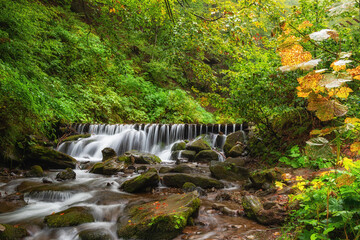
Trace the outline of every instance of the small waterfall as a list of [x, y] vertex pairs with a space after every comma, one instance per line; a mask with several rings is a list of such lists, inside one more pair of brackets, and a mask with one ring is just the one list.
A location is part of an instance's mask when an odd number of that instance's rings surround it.
[[166, 160], [170, 159], [170, 146], [174, 143], [181, 140], [192, 140], [204, 133], [208, 136], [212, 147], [216, 148], [221, 151], [225, 141], [226, 137], [232, 126], [232, 133], [238, 129], [242, 130], [243, 127], [237, 124], [229, 125], [213, 124], [209, 125], [193, 124], [116, 124], [112, 125], [104, 124], [81, 124], [73, 126], [80, 134], [91, 133], [91, 137], [82, 139], [72, 142], [65, 142], [60, 145], [58, 150], [81, 160], [99, 161], [102, 157], [101, 151], [106, 147], [113, 148], [119, 156], [127, 151], [132, 150], [137, 150], [141, 152], [146, 152], [158, 155], [164, 157], [169, 156]]
[[39, 192], [35, 192], [27, 193], [25, 195], [25, 199], [29, 199], [41, 201], [50, 202], [62, 202], [69, 199], [73, 196], [73, 193], [69, 192], [53, 191], [43, 191]]

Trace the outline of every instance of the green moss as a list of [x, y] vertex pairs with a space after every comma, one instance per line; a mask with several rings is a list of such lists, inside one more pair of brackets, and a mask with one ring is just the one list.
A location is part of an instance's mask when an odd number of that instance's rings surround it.
[[114, 157], [103, 162], [99, 162], [95, 164], [94, 165], [90, 170], [90, 173], [101, 174], [108, 175], [112, 175], [124, 170], [127, 160], [122, 157], [116, 158], [118, 157]]
[[175, 174], [167, 174], [163, 176], [163, 181], [166, 186], [171, 187], [181, 188], [186, 182], [190, 182], [197, 186], [198, 186], [205, 189], [212, 188], [223, 188], [224, 184], [218, 180], [212, 178], [206, 177], [199, 175], [193, 175], [182, 173], [177, 173]]
[[90, 230], [85, 230], [79, 233], [79, 238], [82, 240], [112, 240], [113, 238], [109, 232], [105, 230], [101, 229], [88, 229]]
[[182, 141], [182, 142], [175, 143], [172, 147], [171, 150], [172, 152], [176, 151], [185, 150], [186, 146], [186, 143]]
[[197, 153], [204, 150], [211, 150], [211, 148], [207, 142], [202, 139], [197, 139], [199, 140], [195, 140], [195, 141], [190, 143], [186, 146], [186, 150], [196, 151]]
[[157, 187], [158, 184], [160, 179], [156, 169], [152, 168], [151, 168], [146, 172], [144, 173], [139, 176], [132, 179], [126, 181], [121, 185], [121, 189], [122, 189], [127, 192], [131, 193], [147, 191], [151, 188]]
[[63, 169], [70, 168], [74, 169], [76, 165], [76, 160], [70, 156], [63, 153], [57, 151], [51, 148], [49, 148], [37, 145], [36, 145], [29, 147], [25, 156], [25, 164], [29, 166], [29, 165], [33, 165], [36, 164], [42, 166], [42, 168], [47, 169], [51, 168], [52, 169]]
[[15, 227], [11, 225], [7, 224], [0, 224], [0, 240], [14, 240], [21, 239], [28, 235], [26, 229], [22, 227]]
[[197, 162], [205, 162], [218, 161], [219, 157], [217, 153], [215, 151], [209, 150], [202, 150], [196, 155], [194, 161]]
[[77, 226], [78, 225], [89, 222], [94, 222], [94, 220], [93, 216], [89, 213], [87, 208], [81, 207], [73, 207], [71, 208], [61, 212], [56, 213], [52, 215], [49, 215], [44, 218], [44, 223], [45, 223], [50, 227], [56, 228], [59, 227]]
[[104, 163], [100, 162], [99, 162], [95, 164], [93, 164], [95, 165], [91, 168], [90, 173], [101, 174], [103, 173]]
[[74, 141], [75, 141], [81, 138], [87, 138], [91, 137], [91, 134], [80, 134], [78, 135], [73, 135], [68, 137], [63, 140], [63, 142]]
[[229, 181], [233, 181], [244, 180], [248, 179], [250, 174], [249, 173], [248, 169], [238, 166], [237, 166], [233, 163], [228, 162], [224, 162], [212, 161], [209, 168], [212, 175], [214, 177], [217, 179], [224, 179]]
[[38, 165], [35, 165], [31, 167], [29, 174], [32, 176], [36, 177], [40, 177], [44, 176], [44, 173], [42, 167]]
[[195, 190], [196, 186], [196, 185], [190, 182], [187, 182], [183, 184], [182, 189], [186, 192], [192, 191]]
[[233, 133], [232, 133], [227, 136], [225, 143], [223, 147], [224, 152], [226, 156], [229, 156], [229, 153], [232, 148], [237, 145], [238, 142], [240, 142], [244, 143], [245, 139], [244, 134], [242, 131], [238, 131]]
[[132, 207], [129, 212], [130, 214], [130, 219], [126, 225], [120, 225], [118, 229], [118, 236], [127, 239], [153, 239], [155, 240], [172, 239], [178, 235], [187, 224], [189, 218], [197, 213], [200, 205], [200, 200], [196, 192], [192, 192], [184, 195], [173, 195], [162, 201], [152, 202]]

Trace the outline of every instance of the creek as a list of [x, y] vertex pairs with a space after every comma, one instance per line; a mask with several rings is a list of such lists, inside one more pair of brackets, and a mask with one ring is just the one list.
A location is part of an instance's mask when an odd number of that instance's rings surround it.
[[[80, 239], [78, 234], [84, 230], [93, 229], [100, 229], [108, 233], [112, 239], [118, 239], [116, 232], [118, 219], [124, 214], [124, 209], [129, 203], [140, 200], [147, 201], [156, 200], [171, 193], [180, 193], [181, 189], [170, 189], [160, 184], [152, 193], [136, 194], [130, 194], [118, 189], [123, 182], [139, 175], [138, 173], [128, 174], [121, 174], [110, 176], [89, 173], [88, 168], [83, 168], [84, 163], [89, 164], [101, 161], [102, 155], [101, 150], [107, 147], [112, 147], [119, 156], [129, 150], [135, 150], [152, 153], [160, 157], [163, 163], [156, 165], [157, 170], [163, 166], [171, 167], [175, 165], [175, 161], [171, 159], [171, 147], [176, 143], [182, 140], [193, 140], [200, 136], [207, 139], [213, 149], [217, 149], [220, 161], [224, 161], [222, 151], [227, 134], [237, 131], [242, 131], [242, 125], [204, 125], [186, 124], [162, 125], [156, 124], [142, 125], [74, 125], [78, 133], [91, 133], [90, 137], [71, 142], [62, 143], [57, 150], [72, 156], [78, 161], [75, 180], [59, 182], [54, 180], [59, 170], [53, 169], [47, 172], [47, 177], [54, 181], [47, 190], [24, 192], [24, 198], [26, 205], [9, 212], [0, 213], [0, 223], [5, 223], [24, 226], [30, 235], [24, 239], [33, 240], [57, 239], [66, 240]], [[263, 226], [238, 214], [232, 215], [227, 215], [213, 209], [212, 205], [217, 202], [216, 195], [220, 192], [235, 193], [240, 187], [234, 183], [224, 181], [226, 188], [221, 190], [209, 190], [207, 196], [201, 197], [202, 204], [194, 226], [188, 226], [176, 239], [272, 239], [273, 230]], [[96, 221], [92, 223], [87, 223], [72, 227], [52, 228], [47, 227], [43, 222], [44, 217], [53, 213], [65, 210], [75, 206], [87, 206]], [[18, 193], [18, 186], [25, 182], [42, 183], [42, 177], [21, 178], [17, 177], [12, 179], [3, 179], [0, 183], [0, 195], [4, 196]], [[207, 164], [187, 163], [194, 168], [201, 169], [204, 175], [210, 175]], [[240, 206], [229, 206], [237, 211]]]

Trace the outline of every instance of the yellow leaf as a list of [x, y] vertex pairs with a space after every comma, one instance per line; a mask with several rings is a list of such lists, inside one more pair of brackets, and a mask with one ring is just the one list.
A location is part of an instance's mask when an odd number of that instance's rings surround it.
[[276, 180], [275, 185], [279, 190], [283, 189], [283, 188], [285, 184], [281, 182], [277, 181]]
[[360, 119], [356, 118], [346, 118], [344, 122], [347, 124], [351, 124], [355, 125], [356, 123], [360, 123]]
[[350, 167], [354, 167], [356, 166], [353, 161], [353, 160], [346, 157], [342, 160], [342, 163], [343, 167], [347, 170], [349, 170]]
[[350, 151], [352, 152], [356, 152], [360, 154], [360, 142], [354, 142], [350, 147]]
[[336, 96], [340, 98], [344, 98], [344, 99], [348, 98], [350, 92], [353, 92], [351, 88], [346, 87], [342, 87], [336, 92]]
[[312, 182], [314, 189], [319, 189], [325, 184], [323, 182], [319, 181], [314, 181]]
[[280, 55], [282, 59], [281, 60], [283, 66], [294, 65], [295, 65], [312, 60], [312, 56], [310, 52], [304, 52], [302, 46], [298, 44], [296, 44], [288, 48], [284, 49], [278, 54]]

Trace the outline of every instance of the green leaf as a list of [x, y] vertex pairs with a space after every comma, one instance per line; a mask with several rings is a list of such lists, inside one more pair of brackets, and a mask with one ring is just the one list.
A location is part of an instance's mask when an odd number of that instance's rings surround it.
[[330, 232], [336, 229], [334, 227], [330, 227], [326, 229], [323, 233], [325, 235], [326, 235]]

